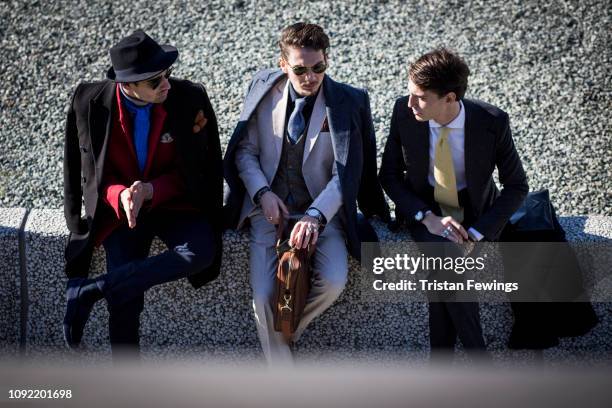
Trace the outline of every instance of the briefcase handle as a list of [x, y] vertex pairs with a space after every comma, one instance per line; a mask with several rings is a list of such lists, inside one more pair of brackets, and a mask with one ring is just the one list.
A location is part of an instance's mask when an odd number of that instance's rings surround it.
[[[285, 218], [281, 212], [279, 218], [279, 222], [276, 227], [276, 251], [279, 259], [285, 251], [295, 250], [289, 244], [289, 240], [292, 229], [299, 220], [305, 216], [305, 214], [292, 214]], [[314, 254], [315, 249], [315, 245], [310, 244], [306, 247], [308, 259]]]

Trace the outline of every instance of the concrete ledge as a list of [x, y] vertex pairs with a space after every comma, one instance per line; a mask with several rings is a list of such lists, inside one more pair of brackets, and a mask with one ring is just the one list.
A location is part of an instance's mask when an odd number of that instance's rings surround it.
[[[157, 287], [147, 292], [145, 310], [142, 316], [141, 332], [143, 352], [158, 355], [195, 352], [215, 356], [225, 355], [261, 357], [251, 309], [248, 264], [248, 237], [245, 233], [226, 232], [224, 238], [224, 258], [220, 279], [196, 291], [185, 280]], [[352, 356], [389, 354], [420, 359], [427, 356], [428, 342], [427, 310], [425, 303], [405, 303], [374, 301], [362, 294], [363, 286], [356, 284], [361, 272], [358, 264], [351, 258], [348, 287], [336, 304], [309, 327], [298, 346], [298, 352], [309, 354], [340, 354]], [[61, 325], [65, 303], [64, 292], [66, 279], [63, 272], [63, 253], [67, 234], [61, 210], [31, 210], [25, 227], [26, 263], [29, 305], [26, 340], [28, 352], [34, 354], [63, 347]], [[609, 303], [595, 303], [595, 307], [602, 323], [589, 334], [578, 339], [563, 340], [561, 346], [545, 351], [552, 356], [565, 358], [584, 353], [606, 357], [612, 350], [612, 320]], [[512, 358], [505, 346], [511, 324], [509, 304], [482, 304], [481, 309], [482, 322], [489, 348], [501, 359]], [[593, 216], [589, 217], [565, 217], [560, 220], [571, 241], [599, 240], [608, 241], [612, 239], [612, 217]], [[104, 302], [98, 302], [85, 331], [84, 344], [87, 349], [104, 354], [109, 353], [107, 321], [108, 316]], [[15, 278], [12, 285], [6, 285], [8, 273], [3, 268], [0, 289], [3, 296], [2, 311], [11, 309], [14, 317], [18, 291]], [[383, 242], [410, 240], [406, 233], [392, 234], [380, 223], [374, 225]], [[104, 271], [104, 253], [99, 249], [94, 256], [92, 271], [95, 276]], [[15, 325], [3, 322], [11, 341], [3, 340], [11, 344], [17, 341]], [[161, 242], [155, 240], [152, 253], [163, 250]], [[11, 219], [3, 211], [0, 219]], [[3, 227], [8, 233], [11, 227]]]
[[19, 348], [21, 335], [21, 307], [22, 303], [21, 292], [22, 287], [20, 265], [19, 233], [27, 210], [20, 208], [0, 208], [0, 316], [0, 354], [16, 354]]

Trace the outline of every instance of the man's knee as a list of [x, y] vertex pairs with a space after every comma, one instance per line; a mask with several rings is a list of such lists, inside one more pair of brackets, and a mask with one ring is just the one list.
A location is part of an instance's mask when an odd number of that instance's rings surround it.
[[173, 249], [174, 253], [181, 257], [186, 263], [188, 267], [187, 275], [198, 273], [206, 269], [212, 265], [217, 249], [216, 243], [211, 238], [207, 243], [187, 242], [183, 244], [175, 246]]
[[348, 262], [346, 257], [338, 258], [331, 262], [331, 258], [328, 262], [319, 263], [313, 271], [315, 276], [314, 285], [322, 286], [325, 292], [339, 296], [342, 293], [346, 286], [348, 278]]
[[275, 288], [272, 281], [270, 284], [264, 283], [266, 284], [260, 283], [252, 286], [253, 290], [253, 302], [256, 308], [260, 308], [272, 302], [272, 297], [274, 296]]
[[344, 290], [346, 286], [347, 282], [347, 274], [340, 275], [331, 277], [324, 277], [320, 279], [320, 284], [322, 285], [323, 289], [327, 296], [335, 298], [339, 297]]

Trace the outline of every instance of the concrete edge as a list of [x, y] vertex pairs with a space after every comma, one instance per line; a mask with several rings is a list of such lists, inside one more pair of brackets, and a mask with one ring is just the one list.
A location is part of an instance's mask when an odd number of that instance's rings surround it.
[[[19, 351], [21, 355], [26, 354], [28, 348], [28, 335], [32, 328], [28, 329], [28, 325], [30, 316], [30, 283], [28, 279], [28, 255], [32, 256], [32, 249], [28, 249], [28, 245], [27, 241], [28, 235], [28, 230], [31, 226], [32, 221], [38, 210], [24, 208], [23, 217], [17, 233], [19, 254], [19, 272], [20, 276], [18, 281], [20, 286], [18, 292], [20, 297], [19, 301], [20, 313], [20, 326]], [[609, 226], [612, 221], [612, 217], [604, 216], [583, 215], [581, 216], [564, 216], [559, 218], [577, 218], [583, 220], [588, 220], [592, 218], [598, 221], [602, 221]], [[376, 230], [383, 229], [386, 231], [386, 225], [378, 220], [372, 223]], [[234, 236], [235, 232], [226, 231], [223, 237]], [[609, 234], [608, 236], [601, 236], [601, 238], [607, 241], [612, 241]], [[243, 233], [237, 233], [244, 238]], [[389, 234], [394, 235], [396, 234], [387, 232]]]
[[29, 309], [29, 299], [27, 275], [27, 261], [25, 235], [25, 230], [30, 210], [26, 208], [18, 233], [18, 237], [20, 282], [20, 337], [19, 348], [20, 354], [25, 354], [26, 350], [27, 328]]

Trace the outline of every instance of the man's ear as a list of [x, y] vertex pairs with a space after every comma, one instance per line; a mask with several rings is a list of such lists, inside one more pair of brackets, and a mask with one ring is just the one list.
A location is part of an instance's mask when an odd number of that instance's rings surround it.
[[123, 88], [133, 92], [135, 87], [136, 83], [129, 82], [127, 83], [123, 83], [120, 85], [124, 87]]
[[287, 66], [286, 61], [281, 57], [283, 56], [279, 57], [279, 66], [284, 73], [287, 74]]
[[456, 93], [452, 92], [449, 92], [446, 96], [446, 102], [449, 103], [456, 102], [457, 100], [457, 98]]

